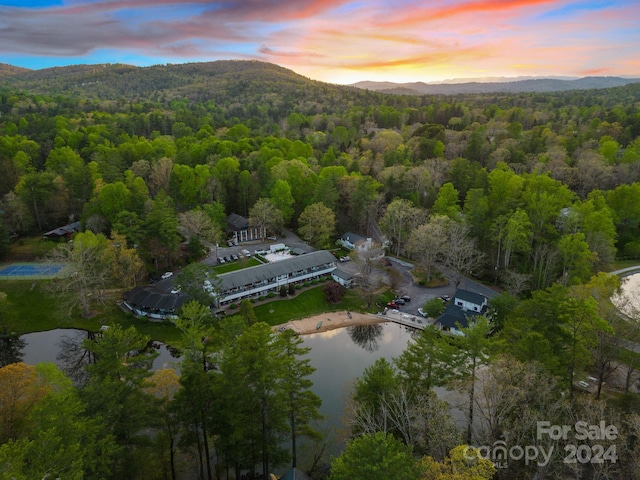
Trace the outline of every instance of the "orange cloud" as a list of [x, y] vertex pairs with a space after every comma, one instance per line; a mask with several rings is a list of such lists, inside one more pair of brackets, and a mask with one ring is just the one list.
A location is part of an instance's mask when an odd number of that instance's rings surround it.
[[497, 12], [504, 12], [545, 5], [550, 5], [557, 6], [559, 2], [555, 0], [480, 0], [454, 4], [442, 5], [431, 5], [427, 7], [417, 8], [411, 11], [403, 12], [395, 18], [381, 20], [379, 24], [389, 26], [408, 25], [434, 21], [464, 15], [471, 15], [480, 13]]

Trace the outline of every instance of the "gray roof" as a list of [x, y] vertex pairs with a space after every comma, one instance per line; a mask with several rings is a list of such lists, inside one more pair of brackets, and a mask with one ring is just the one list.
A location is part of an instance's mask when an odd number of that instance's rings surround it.
[[435, 323], [439, 323], [441, 326], [451, 328], [465, 328], [469, 326], [469, 319], [474, 317], [480, 315], [480, 312], [468, 311], [463, 311], [461, 307], [457, 306], [452, 303], [450, 303], [442, 314]]
[[124, 300], [133, 306], [147, 310], [153, 310], [176, 311], [182, 306], [189, 297], [184, 294], [173, 294], [165, 292], [153, 286], [138, 286], [123, 294]]
[[367, 238], [361, 235], [351, 232], [345, 232], [341, 237], [342, 240], [346, 240], [350, 242], [355, 245], [357, 241], [358, 242], [361, 241], [365, 241], [368, 239]]
[[71, 234], [80, 230], [80, 223], [81, 222], [77, 221], [50, 231], [44, 233], [44, 237], [51, 237], [53, 236], [60, 237]]
[[231, 231], [243, 230], [249, 228], [249, 223], [248, 219], [235, 213], [231, 213], [227, 218], [227, 223]]
[[219, 275], [218, 277], [221, 282], [221, 291], [224, 292], [230, 289], [242, 287], [265, 280], [267, 281], [279, 276], [286, 275], [298, 271], [324, 265], [329, 263], [333, 263], [337, 260], [332, 253], [326, 250], [322, 250], [294, 257], [276, 262], [260, 265]]
[[290, 470], [282, 476], [280, 480], [311, 480], [309, 476], [308, 476], [303, 472], [296, 468], [293, 468]]
[[336, 268], [332, 273], [332, 275], [347, 281], [352, 279], [352, 275], [346, 272]]
[[484, 304], [487, 299], [485, 296], [476, 293], [461, 289], [458, 289], [455, 294], [455, 298], [471, 303], [475, 304], [480, 306]]

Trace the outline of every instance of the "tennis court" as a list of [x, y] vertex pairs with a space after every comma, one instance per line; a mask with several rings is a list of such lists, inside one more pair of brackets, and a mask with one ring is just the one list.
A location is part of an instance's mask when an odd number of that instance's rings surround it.
[[27, 277], [31, 278], [40, 277], [52, 277], [59, 273], [66, 265], [60, 264], [32, 263], [30, 264], [13, 264], [1, 267], [0, 268], [0, 278], [22, 278]]

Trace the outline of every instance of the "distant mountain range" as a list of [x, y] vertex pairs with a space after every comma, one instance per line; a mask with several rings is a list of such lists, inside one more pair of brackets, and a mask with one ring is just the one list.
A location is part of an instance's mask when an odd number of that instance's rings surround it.
[[528, 77], [506, 78], [458, 79], [448, 80], [444, 83], [399, 83], [366, 81], [347, 86], [315, 81], [272, 63], [237, 60], [222, 60], [210, 62], [158, 65], [147, 67], [117, 64], [74, 65], [33, 70], [0, 63], [0, 86], [49, 95], [65, 95], [90, 98], [166, 101], [183, 98], [199, 101], [229, 102], [244, 106], [267, 99], [272, 95], [315, 109], [320, 105], [331, 103], [346, 105], [353, 101], [362, 102], [377, 94], [422, 95], [441, 94], [446, 95], [496, 93], [553, 92], [618, 87], [633, 83], [640, 83], [640, 78], [604, 77], [573, 78], [569, 77], [534, 78]]
[[640, 82], [640, 78], [606, 77], [586, 77], [582, 78], [560, 77], [552, 77], [550, 78], [529, 78], [507, 79], [492, 78], [491, 81], [466, 81], [462, 79], [456, 79], [442, 83], [431, 83], [417, 82], [403, 83], [364, 81], [350, 85], [354, 87], [383, 93], [405, 95], [419, 95], [442, 94], [446, 95], [488, 93], [511, 93], [544, 92], [595, 89], [617, 87]]

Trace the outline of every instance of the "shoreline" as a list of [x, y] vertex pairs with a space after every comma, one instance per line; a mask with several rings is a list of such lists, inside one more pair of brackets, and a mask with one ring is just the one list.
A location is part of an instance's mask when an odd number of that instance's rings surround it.
[[386, 321], [372, 314], [355, 312], [351, 312], [351, 318], [346, 311], [337, 311], [335, 312], [328, 312], [298, 320], [290, 321], [286, 323], [274, 326], [273, 328], [279, 330], [289, 329], [294, 331], [297, 335], [305, 335], [324, 332], [340, 328], [358, 325], [368, 325], [380, 323], [384, 323]]

